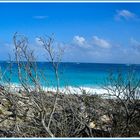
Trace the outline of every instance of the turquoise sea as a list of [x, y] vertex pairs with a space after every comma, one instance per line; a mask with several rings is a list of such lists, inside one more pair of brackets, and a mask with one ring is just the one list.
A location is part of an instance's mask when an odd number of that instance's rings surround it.
[[[78, 86], [87, 87], [97, 87], [103, 85], [106, 81], [109, 75], [109, 73], [114, 72], [112, 73], [117, 74], [119, 70], [124, 76], [130, 71], [132, 71], [138, 76], [136, 77], [140, 77], [140, 65], [132, 64], [134, 65], [126, 64], [111, 64], [91, 63], [70, 63], [62, 62], [64, 63], [60, 63], [59, 67], [60, 87], [69, 86], [80, 87]], [[39, 80], [42, 86], [55, 86], [56, 84], [56, 82], [53, 69], [51, 63], [45, 62], [37, 62], [37, 72], [39, 76]], [[19, 84], [18, 75], [17, 64], [15, 63], [13, 63], [11, 71], [12, 71], [11, 82], [14, 84]], [[8, 70], [9, 63], [5, 61], [1, 61], [0, 64], [1, 73], [7, 77], [9, 77], [9, 68]], [[26, 77], [26, 75], [23, 70], [22, 73], [25, 77]], [[1, 80], [1, 82], [5, 82], [4, 77], [3, 75], [3, 80]], [[42, 73], [44, 78], [41, 77]], [[45, 77], [45, 81], [44, 79]]]

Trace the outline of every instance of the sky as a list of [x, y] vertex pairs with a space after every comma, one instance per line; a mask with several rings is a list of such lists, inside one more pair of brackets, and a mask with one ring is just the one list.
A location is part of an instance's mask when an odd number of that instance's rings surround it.
[[43, 48], [37, 38], [47, 35], [49, 36], [54, 34], [54, 39], [55, 41], [54, 46], [64, 48], [64, 53], [61, 61], [70, 62], [111, 63], [134, 63], [140, 64], [140, 3], [0, 3], [0, 60], [7, 60], [9, 52], [12, 56], [14, 48], [13, 41], [13, 36], [15, 32], [24, 35], [28, 38], [29, 46], [31, 49], [35, 50], [35, 54], [39, 62], [40, 61], [46, 61], [46, 59]]

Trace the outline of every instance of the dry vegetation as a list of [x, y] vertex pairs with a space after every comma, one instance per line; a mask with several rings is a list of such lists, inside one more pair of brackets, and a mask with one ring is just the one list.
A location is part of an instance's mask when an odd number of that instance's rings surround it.
[[[59, 73], [58, 75], [59, 64], [61, 60], [61, 57], [63, 50], [56, 52], [53, 43], [54, 40], [50, 37], [40, 38], [39, 42], [40, 41], [48, 58], [52, 65], [54, 71], [56, 82], [56, 92], [48, 91], [44, 91], [40, 83], [40, 79], [43, 78], [47, 83], [47, 78], [46, 80], [42, 71], [38, 74], [36, 61], [34, 56], [34, 52], [29, 48], [27, 38], [16, 33], [13, 38], [14, 42], [15, 50], [15, 60], [17, 64], [18, 68], [18, 77], [22, 88], [16, 91], [10, 89], [12, 70], [12, 60], [7, 70], [11, 75], [2, 74], [2, 78], [4, 78], [7, 84], [0, 87], [0, 136], [3, 137], [139, 137], [140, 125], [140, 99], [139, 101], [140, 93], [140, 80], [131, 72], [124, 78], [120, 72], [117, 77], [110, 73], [109, 80], [111, 86], [106, 86], [103, 88], [107, 90], [108, 94], [104, 95], [99, 95], [91, 93], [90, 94], [83, 90], [81, 90], [82, 95], [77, 93], [73, 94], [69, 93], [70, 94], [61, 93], [59, 87]], [[32, 86], [29, 84], [32, 83]]]

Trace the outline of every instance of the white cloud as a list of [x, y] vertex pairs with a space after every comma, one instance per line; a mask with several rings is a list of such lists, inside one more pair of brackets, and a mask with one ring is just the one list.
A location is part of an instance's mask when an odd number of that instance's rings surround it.
[[132, 45], [133, 48], [139, 51], [140, 51], [140, 42], [136, 40], [133, 38], [131, 38], [130, 41]]
[[132, 45], [139, 45], [140, 47], [140, 42], [139, 42], [133, 38], [131, 38], [130, 41]]
[[38, 19], [42, 20], [48, 18], [48, 16], [43, 16], [39, 15], [41, 16], [35, 16], [32, 18], [37, 19]]
[[124, 9], [125, 10], [117, 10], [117, 11], [116, 19], [122, 19], [122, 18], [127, 20], [132, 19], [136, 19], [137, 17], [135, 13], [129, 11]]
[[93, 36], [93, 44], [100, 47], [105, 48], [110, 48], [111, 46], [111, 44], [107, 41], [96, 36]]
[[73, 40], [76, 45], [80, 46], [84, 46], [86, 43], [86, 41], [84, 37], [80, 36], [76, 35], [78, 36], [74, 36]]
[[37, 36], [35, 39], [36, 44], [42, 46], [43, 44]]
[[[111, 44], [107, 41], [96, 36], [94, 36], [92, 40], [86, 40], [84, 37], [80, 36], [75, 36], [73, 39], [75, 38], [77, 42], [78, 43], [84, 45], [78, 47], [78, 45], [73, 43], [73, 41], [65, 44], [60, 42], [56, 43], [56, 45], [61, 47], [62, 46], [67, 48], [63, 51], [65, 51], [62, 57], [62, 61], [70, 62], [74, 61], [75, 62], [88, 62], [105, 63], [109, 63], [107, 62], [114, 63], [139, 63], [140, 65], [140, 40], [134, 39], [136, 38], [132, 38], [128, 41], [130, 41], [130, 46], [121, 45], [121, 43], [118, 47], [117, 45], [113, 43]], [[39, 46], [41, 42], [40, 43], [39, 38], [35, 38], [34, 42], [31, 42], [29, 45], [30, 48], [34, 50], [35, 56], [36, 59], [40, 61], [45, 61], [47, 56], [45, 52], [44, 51], [43, 47]], [[8, 53], [12, 54], [12, 58], [14, 58], [14, 55], [13, 50], [14, 46], [13, 43], [0, 42], [1, 47], [0, 54], [0, 59], [3, 60], [7, 60], [8, 58]], [[112, 47], [109, 49], [100, 49], [103, 48], [109, 48], [107, 47]]]

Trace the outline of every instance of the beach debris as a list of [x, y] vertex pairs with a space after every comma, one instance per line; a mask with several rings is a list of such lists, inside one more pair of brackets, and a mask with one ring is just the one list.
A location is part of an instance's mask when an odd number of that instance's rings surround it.
[[108, 123], [112, 120], [106, 115], [104, 115], [100, 117], [101, 121], [105, 123]]
[[89, 128], [95, 128], [96, 126], [95, 122], [93, 121], [89, 123]]

